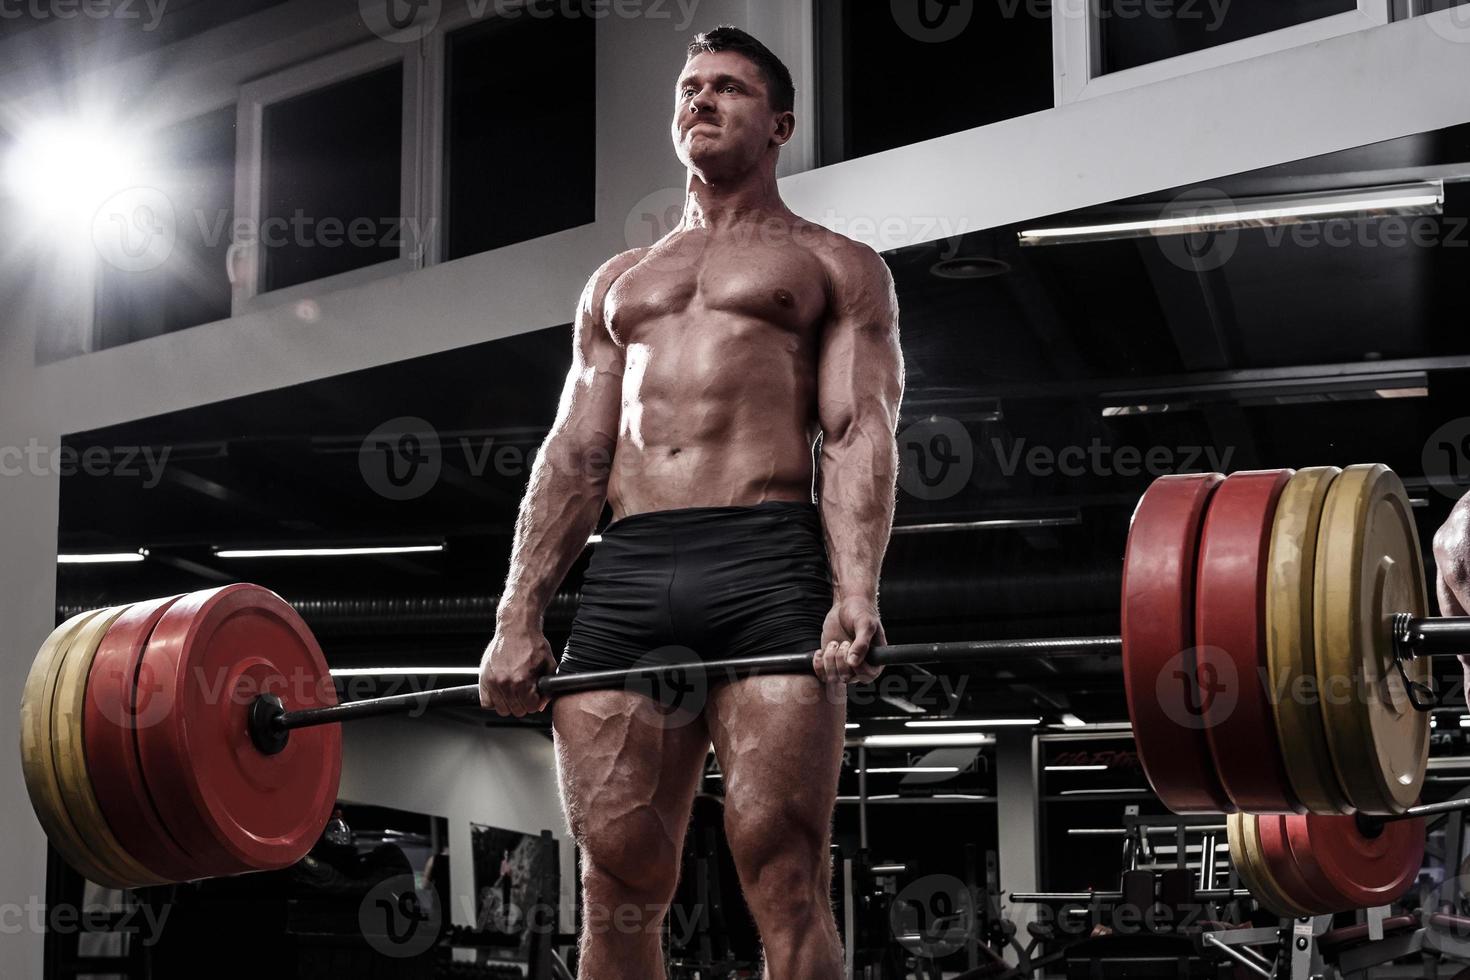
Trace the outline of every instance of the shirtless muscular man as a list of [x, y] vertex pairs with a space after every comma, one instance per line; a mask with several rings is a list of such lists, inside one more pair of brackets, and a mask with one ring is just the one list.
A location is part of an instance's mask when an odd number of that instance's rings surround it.
[[[895, 433], [904, 382], [896, 298], [889, 270], [875, 250], [798, 217], [781, 201], [775, 176], [779, 150], [792, 137], [794, 92], [789, 71], [763, 44], [737, 28], [721, 27], [695, 38], [674, 90], [673, 143], [688, 178], [681, 222], [654, 245], [617, 254], [591, 276], [577, 308], [573, 360], [554, 424], [537, 458], [516, 527], [509, 573], [481, 669], [481, 703], [503, 714], [522, 716], [546, 707], [534, 684], [541, 675], [633, 666], [655, 650], [678, 646], [707, 661], [812, 649], [816, 676], [766, 676], [713, 683], [696, 719], [670, 726], [649, 697], [620, 689], [563, 696], [553, 705], [553, 724], [565, 815], [582, 853], [586, 916], [579, 969], [583, 980], [647, 980], [664, 975], [658, 929], [674, 893], [685, 829], [711, 743], [724, 776], [725, 825], [742, 887], [762, 938], [768, 978], [836, 980], [843, 966], [830, 900], [830, 828], [843, 750], [846, 683], [877, 676], [865, 657], [871, 644], [884, 642], [877, 601], [879, 573], [892, 525], [898, 456]], [[579, 610], [559, 664], [542, 630], [544, 609], [595, 529], [605, 501], [613, 511], [584, 576]]]

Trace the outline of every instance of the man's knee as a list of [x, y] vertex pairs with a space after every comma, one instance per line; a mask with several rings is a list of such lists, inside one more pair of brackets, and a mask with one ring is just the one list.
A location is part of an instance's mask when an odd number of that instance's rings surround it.
[[747, 903], [767, 931], [785, 922], [793, 928], [806, 928], [814, 920], [830, 913], [831, 903], [829, 891], [830, 878], [825, 872], [825, 863], [808, 852], [789, 851], [776, 853], [745, 876], [749, 879], [745, 889]]
[[826, 826], [807, 814], [781, 807], [759, 807], [744, 810], [726, 809], [727, 836], [742, 879], [747, 900], [753, 911], [798, 920], [820, 912], [829, 906], [830, 868]]
[[584, 889], [601, 900], [664, 906], [671, 900], [677, 883], [679, 850], [652, 807], [640, 807], [617, 819], [611, 819], [575, 836], [583, 852]]

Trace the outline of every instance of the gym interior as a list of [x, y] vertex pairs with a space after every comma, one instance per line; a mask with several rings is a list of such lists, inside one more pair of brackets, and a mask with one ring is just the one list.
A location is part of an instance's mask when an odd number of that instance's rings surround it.
[[[11, 750], [0, 754], [0, 977], [616, 977], [579, 970], [585, 857], [567, 828], [550, 708], [517, 718], [428, 692], [475, 685], [510, 566], [517, 519], [573, 361], [573, 322], [587, 278], [609, 257], [678, 231], [689, 177], [668, 143], [672, 87], [694, 35], [728, 23], [761, 39], [792, 71], [797, 127], [779, 155], [777, 187], [792, 212], [880, 253], [897, 295], [905, 388], [893, 435], [899, 466], [879, 595], [885, 643], [909, 652], [872, 681], [850, 685], [828, 861], [845, 978], [1470, 976], [1470, 859], [1459, 801], [1470, 797], [1469, 719], [1453, 609], [1442, 605], [1434, 539], [1470, 486], [1470, 330], [1451, 300], [1470, 274], [1470, 5], [1437, 0], [1016, 1], [670, 0], [511, 2], [364, 0], [0, 0], [0, 213], [4, 326], [0, 333], [0, 672]], [[298, 618], [329, 674], [281, 710], [389, 697], [398, 708], [291, 730], [272, 756], [244, 714], [142, 720], [147, 676], [130, 667], [120, 762], [93, 753], [99, 679], [57, 629], [93, 611], [92, 656], [160, 597], [227, 594], [245, 582]], [[1146, 589], [1165, 490], [1225, 494], [1236, 474], [1272, 474], [1273, 494], [1291, 494], [1321, 469], [1314, 523], [1358, 474], [1411, 532], [1394, 543], [1393, 581], [1340, 615], [1331, 548], [1364, 527], [1305, 535], [1318, 560], [1282, 557], [1286, 508], [1258, 523], [1247, 598], [1206, 589], [1210, 529], [1195, 512], [1182, 600]], [[725, 774], [712, 749], [699, 777], [671, 904], [651, 927], [669, 978], [772, 977], [725, 833]], [[193, 849], [169, 807], [236, 808], [271, 825], [288, 771], [292, 797], [315, 793], [310, 825], [175, 874], [150, 855]], [[1284, 696], [1281, 579], [1293, 567], [1305, 582], [1306, 680], [1339, 655], [1334, 624], [1367, 636], [1343, 664], [1368, 690], [1346, 705]], [[1204, 625], [1256, 637], [1232, 714], [1207, 697], [1220, 664]], [[544, 609], [552, 650], [566, 645], [600, 534], [592, 534]], [[173, 761], [192, 776], [161, 787], [137, 739], [176, 727]], [[708, 698], [710, 678], [657, 669], [639, 697]], [[1148, 662], [1170, 615], [1198, 633]], [[1240, 802], [1274, 777], [1290, 799], [1281, 807]]]

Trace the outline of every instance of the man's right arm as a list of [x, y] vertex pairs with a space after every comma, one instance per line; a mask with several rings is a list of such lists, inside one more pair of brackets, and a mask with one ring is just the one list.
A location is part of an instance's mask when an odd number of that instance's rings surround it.
[[[1470, 606], [1470, 495], [1466, 495], [1454, 508], [1449, 518], [1434, 536], [1433, 549], [1436, 566], [1436, 588], [1441, 615], [1453, 617], [1470, 615], [1466, 608]], [[1459, 658], [1463, 666], [1465, 694], [1470, 698], [1470, 654], [1462, 654]]]
[[543, 632], [542, 619], [553, 594], [585, 546], [604, 505], [620, 418], [624, 353], [608, 331], [603, 316], [603, 302], [612, 283], [637, 261], [640, 251], [622, 253], [607, 262], [590, 279], [579, 302], [574, 329], [573, 361], [563, 389], [556, 418], [535, 459], [515, 527], [509, 572], [497, 611], [495, 634], [482, 660], [480, 674], [481, 704], [500, 713], [520, 716], [544, 708], [546, 701], [535, 690], [535, 680], [555, 667], [555, 661]]

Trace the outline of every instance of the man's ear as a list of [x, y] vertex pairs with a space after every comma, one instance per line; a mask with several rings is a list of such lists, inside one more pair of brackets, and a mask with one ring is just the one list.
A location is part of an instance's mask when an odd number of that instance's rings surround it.
[[792, 138], [796, 125], [794, 113], [787, 111], [778, 115], [775, 121], [772, 139], [776, 145], [783, 146]]

